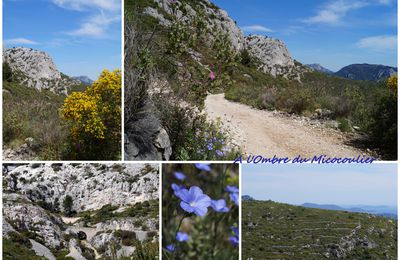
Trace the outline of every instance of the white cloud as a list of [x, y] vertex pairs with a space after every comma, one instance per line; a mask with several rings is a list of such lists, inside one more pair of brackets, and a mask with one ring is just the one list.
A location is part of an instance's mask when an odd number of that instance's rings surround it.
[[114, 11], [119, 10], [121, 5], [121, 1], [119, 0], [52, 0], [52, 2], [60, 7], [68, 9], [76, 10], [81, 11], [87, 9], [94, 8], [98, 8], [103, 10]]
[[11, 38], [13, 39], [9, 39], [5, 40], [6, 45], [38, 45], [39, 43], [35, 41], [30, 40], [25, 38]]
[[274, 32], [273, 30], [264, 26], [260, 25], [252, 25], [248, 26], [244, 26], [240, 28], [245, 32]]
[[356, 45], [361, 48], [372, 49], [370, 50], [381, 51], [388, 51], [395, 50], [397, 46], [397, 36], [393, 35], [383, 35], [379, 36], [375, 36], [363, 38], [358, 41]]
[[321, 24], [337, 25], [342, 23], [342, 19], [348, 12], [362, 8], [368, 5], [368, 3], [364, 1], [357, 1], [339, 0], [330, 2], [330, 3], [326, 5], [321, 9], [319, 11], [316, 15], [309, 18], [302, 20], [306, 23], [312, 24], [323, 23]]
[[99, 14], [91, 17], [87, 20], [81, 24], [80, 28], [77, 29], [67, 33], [68, 34], [74, 36], [81, 36], [100, 37], [104, 37], [106, 34], [107, 29], [109, 25], [115, 22], [118, 22], [120, 19], [119, 15], [114, 15], [106, 14], [102, 12], [102, 13]]
[[390, 5], [395, 1], [391, 0], [377, 0], [378, 3], [384, 5]]

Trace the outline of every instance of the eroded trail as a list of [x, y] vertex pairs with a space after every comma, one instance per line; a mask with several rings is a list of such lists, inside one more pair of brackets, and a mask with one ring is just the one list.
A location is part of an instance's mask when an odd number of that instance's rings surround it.
[[342, 134], [335, 130], [319, 126], [312, 126], [299, 121], [277, 115], [270, 111], [258, 110], [245, 105], [229, 101], [224, 98], [224, 94], [208, 95], [205, 102], [205, 111], [210, 119], [214, 119], [220, 118], [225, 128], [229, 131], [233, 138], [233, 142], [241, 147], [243, 152], [247, 154], [270, 156], [276, 155], [280, 157], [287, 156], [292, 158], [298, 155], [305, 157], [311, 157], [317, 155], [325, 154], [329, 156], [344, 157], [356, 157], [364, 154], [362, 151], [344, 144], [345, 139]]

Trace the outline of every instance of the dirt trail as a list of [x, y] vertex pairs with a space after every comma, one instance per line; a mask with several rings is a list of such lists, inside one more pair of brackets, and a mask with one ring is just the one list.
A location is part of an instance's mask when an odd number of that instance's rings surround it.
[[233, 139], [233, 143], [241, 147], [244, 154], [262, 155], [268, 157], [275, 155], [279, 157], [287, 156], [291, 158], [300, 155], [303, 157], [311, 157], [317, 155], [325, 154], [329, 156], [344, 157], [351, 157], [366, 154], [357, 149], [344, 144], [345, 139], [341, 133], [335, 130], [324, 127], [312, 126], [298, 120], [295, 120], [277, 115], [270, 111], [258, 110], [245, 105], [229, 101], [224, 98], [224, 94], [208, 95], [205, 102], [205, 111], [210, 119], [214, 119], [220, 118], [224, 126], [231, 134]]

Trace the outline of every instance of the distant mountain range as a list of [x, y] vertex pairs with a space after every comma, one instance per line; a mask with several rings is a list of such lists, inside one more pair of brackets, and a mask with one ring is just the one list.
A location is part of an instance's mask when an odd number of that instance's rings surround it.
[[312, 70], [328, 74], [334, 74], [334, 72], [326, 68], [319, 64], [315, 63], [313, 64], [308, 64], [304, 65], [306, 66], [312, 69]]
[[357, 80], [369, 80], [374, 81], [387, 78], [392, 75], [397, 73], [397, 68], [382, 65], [366, 64], [353, 64], [345, 67], [336, 72], [335, 75], [346, 78]]
[[82, 76], [78, 76], [72, 77], [77, 80], [78, 80], [84, 84], [89, 85], [91, 85], [94, 81], [88, 77], [83, 75]]
[[346, 66], [342, 68], [338, 71], [334, 72], [326, 68], [319, 64], [311, 64], [305, 65], [315, 71], [318, 71], [324, 73], [341, 77], [355, 80], [359, 80], [378, 81], [382, 79], [385, 79], [397, 73], [397, 68], [383, 65], [372, 64], [368, 64], [364, 63], [365, 64], [353, 64]]
[[334, 210], [347, 211], [352, 212], [367, 213], [379, 216], [382, 216], [390, 218], [397, 219], [397, 209], [386, 206], [376, 206], [362, 205], [344, 206], [340, 206], [332, 204], [323, 204], [307, 203], [303, 203], [301, 206], [308, 208], [324, 209], [329, 210]]

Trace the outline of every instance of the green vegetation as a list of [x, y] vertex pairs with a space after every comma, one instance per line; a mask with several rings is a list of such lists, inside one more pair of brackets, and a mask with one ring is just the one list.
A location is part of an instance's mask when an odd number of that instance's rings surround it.
[[276, 259], [322, 259], [328, 257], [344, 259], [397, 259], [397, 221], [362, 213], [353, 213], [345, 211], [337, 211], [307, 208], [268, 201], [242, 201], [242, 254], [243, 258], [265, 259], [266, 257]]
[[46, 90], [39, 91], [33, 88], [26, 87], [14, 82], [3, 82], [3, 139], [5, 144], [12, 148], [16, 148], [25, 142], [25, 138], [33, 137], [40, 147], [38, 153], [39, 158], [46, 159], [55, 159], [59, 158], [63, 152], [63, 147], [66, 137], [66, 132], [62, 125], [58, 110], [61, 106], [65, 97], [58, 95]]
[[41, 257], [37, 256], [31, 248], [32, 246], [28, 238], [27, 238], [20, 234], [16, 232], [10, 232], [9, 234], [9, 238], [4, 238], [3, 236], [3, 259], [12, 260], [26, 259], [29, 260], [39, 260], [40, 258]]
[[[202, 108], [208, 91], [221, 89], [226, 82], [222, 82], [222, 77], [214, 81], [210, 77], [211, 70], [204, 67], [192, 58], [190, 52], [195, 51], [204, 52], [198, 48], [209, 49], [207, 45], [209, 31], [205, 22], [209, 18], [195, 1], [183, 1], [192, 5], [198, 15], [190, 21], [177, 20], [173, 14], [178, 10], [184, 13], [188, 11], [181, 5], [173, 5], [171, 13], [166, 12], [151, 1], [142, 0], [138, 1], [129, 0], [125, 2], [126, 34], [126, 42], [130, 43], [126, 51], [125, 67], [127, 76], [125, 90], [125, 121], [127, 126], [136, 124], [148, 109], [148, 99], [151, 99], [162, 125], [168, 133], [172, 147], [172, 154], [170, 159], [181, 160], [230, 160], [237, 157], [239, 151], [227, 146], [230, 138], [222, 130], [220, 124], [207, 122], [206, 118], [196, 107]], [[148, 96], [148, 89], [154, 76], [166, 79], [174, 95], [166, 97], [165, 93]], [[167, 31], [159, 25], [157, 20], [143, 13], [143, 9], [149, 6], [154, 8], [171, 22], [171, 26]], [[214, 59], [221, 59], [229, 63], [234, 61], [230, 56], [231, 50], [226, 48], [226, 36], [222, 35], [215, 44], [221, 48], [225, 48], [220, 57], [214, 57]], [[139, 132], [136, 139], [147, 140], [146, 133], [152, 131], [149, 123], [143, 131], [135, 130], [126, 132]], [[187, 102], [190, 106], [180, 106], [181, 101]], [[171, 98], [170, 102], [165, 102], [166, 98]], [[139, 35], [134, 32], [141, 32]]]
[[[3, 140], [5, 145], [12, 149], [18, 149], [24, 144], [28, 145], [27, 153], [32, 153], [32, 157], [43, 160], [76, 159], [116, 159], [120, 157], [120, 117], [117, 112], [120, 112], [120, 84], [106, 80], [113, 78], [103, 74], [90, 88], [91, 93], [95, 93], [100, 100], [85, 99], [86, 103], [74, 97], [80, 97], [86, 94], [86, 86], [82, 84], [70, 87], [72, 93], [68, 98], [62, 94], [56, 94], [48, 90], [38, 90], [32, 87], [28, 87], [19, 80], [13, 73], [7, 63], [3, 63]], [[64, 106], [64, 114], [61, 118], [60, 109]], [[82, 128], [91, 133], [83, 133]], [[93, 141], [92, 136], [99, 137]], [[87, 107], [96, 109], [89, 111]], [[67, 116], [72, 114], [76, 117]]]
[[120, 156], [121, 134], [121, 73], [119, 69], [112, 72], [104, 70], [97, 81], [96, 81], [83, 92], [74, 92], [66, 98], [61, 109], [62, 118], [68, 126], [69, 130], [68, 143], [68, 157], [77, 160], [100, 159], [118, 159]]
[[[329, 118], [338, 121], [339, 129], [345, 132], [353, 132], [356, 125], [359, 132], [367, 134], [370, 138], [363, 140], [361, 146], [376, 150], [385, 159], [397, 159], [397, 123], [397, 93], [392, 95], [385, 82], [359, 81], [342, 78], [317, 72], [304, 72], [300, 80], [290, 80], [280, 76], [276, 77], [258, 70], [259, 61], [250, 55], [246, 49], [239, 52], [235, 51], [224, 33], [215, 28], [209, 29], [204, 21], [217, 18], [204, 12], [197, 1], [184, 1], [173, 4], [170, 14], [150, 0], [132, 1], [125, 1], [128, 26], [141, 34], [137, 46], [138, 52], [127, 56], [133, 61], [133, 68], [140, 70], [140, 77], [143, 83], [154, 75], [166, 80], [173, 93], [169, 95], [161, 94], [154, 102], [161, 114], [161, 120], [172, 140], [173, 150], [172, 159], [215, 159], [216, 150], [212, 150], [213, 154], [208, 154], [203, 157], [195, 152], [203, 150], [202, 138], [192, 133], [207, 132], [209, 127], [219, 129], [220, 125], [201, 127], [204, 123], [194, 124], [204, 120], [189, 108], [178, 107], [175, 101], [182, 100], [202, 110], [207, 93], [224, 93], [227, 99], [249, 105], [259, 109], [278, 110], [305, 116], [313, 116], [316, 109], [329, 110]], [[158, 20], [143, 13], [144, 7], [153, 7], [171, 23], [166, 28], [159, 24]], [[195, 18], [178, 20], [175, 15], [178, 10], [185, 14], [184, 4], [188, 4], [198, 13]], [[159, 102], [167, 98], [173, 102]], [[141, 102], [129, 102], [136, 105]], [[179, 126], [186, 130], [181, 132]], [[295, 62], [301, 68], [301, 63]], [[210, 72], [214, 75], [212, 80]], [[194, 128], [193, 132], [187, 131]]]
[[79, 214], [79, 215], [85, 223], [85, 225], [94, 225], [98, 223], [113, 219], [114, 218], [129, 217], [133, 217], [138, 219], [137, 226], [141, 226], [143, 222], [143, 219], [148, 218], [158, 218], [159, 208], [158, 200], [151, 200], [149, 201], [139, 202], [133, 205], [126, 208], [121, 212], [114, 212], [118, 207], [109, 204], [105, 205], [100, 209], [95, 211], [86, 211]]
[[71, 216], [72, 214], [72, 212], [73, 200], [71, 196], [67, 195], [67, 197], [66, 195], [63, 201], [63, 206], [64, 212], [66, 215], [67, 216]]

